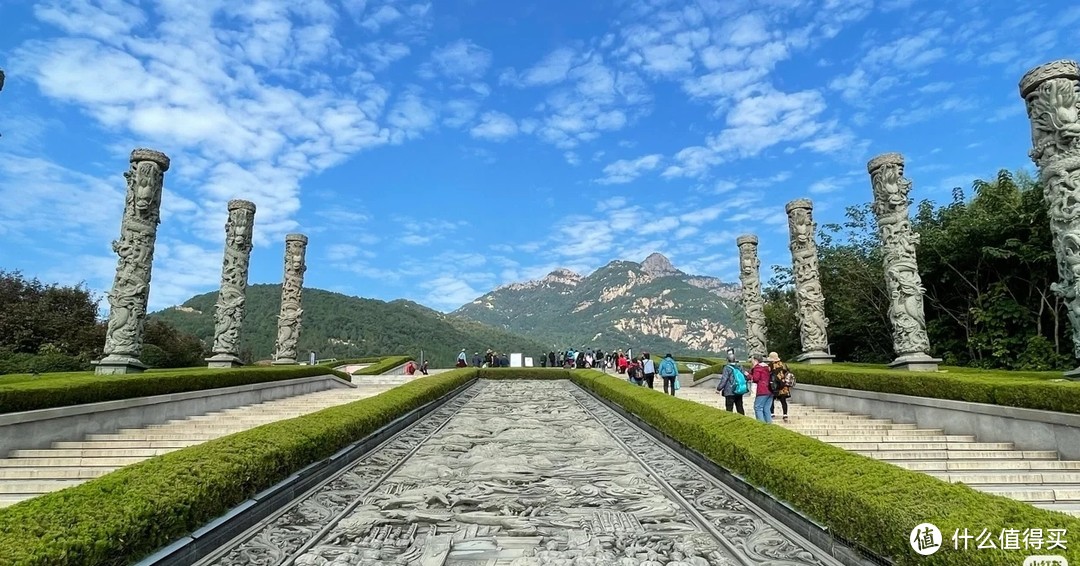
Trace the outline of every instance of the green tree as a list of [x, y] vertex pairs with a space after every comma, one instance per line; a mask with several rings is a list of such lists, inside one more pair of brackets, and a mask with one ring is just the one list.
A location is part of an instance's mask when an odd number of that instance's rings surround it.
[[99, 351], [103, 343], [94, 341], [99, 334], [97, 314], [99, 301], [84, 285], [66, 286], [43, 283], [37, 279], [27, 279], [19, 272], [0, 271], [0, 349], [14, 353], [36, 354], [47, 344], [53, 351], [72, 356], [91, 355]]

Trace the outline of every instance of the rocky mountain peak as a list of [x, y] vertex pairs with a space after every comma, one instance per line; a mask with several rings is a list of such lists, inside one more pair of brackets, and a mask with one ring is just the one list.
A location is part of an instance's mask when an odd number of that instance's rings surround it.
[[647, 257], [640, 265], [644, 272], [655, 277], [659, 277], [682, 274], [673, 265], [667, 257], [660, 253], [654, 252]]
[[544, 277], [541, 281], [549, 283], [560, 283], [573, 286], [578, 284], [583, 278], [582, 276], [568, 269], [563, 268], [559, 268], [554, 270]]

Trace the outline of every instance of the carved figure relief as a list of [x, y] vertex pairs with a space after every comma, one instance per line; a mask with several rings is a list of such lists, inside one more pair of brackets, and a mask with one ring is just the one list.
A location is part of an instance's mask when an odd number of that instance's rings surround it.
[[256, 208], [253, 202], [239, 200], [233, 200], [228, 203], [228, 218], [225, 228], [225, 243], [220, 290], [216, 306], [215, 337], [212, 351], [219, 355], [238, 356], [240, 348], [240, 333], [245, 311], [246, 295], [253, 230], [253, 222]]
[[305, 259], [307, 237], [301, 234], [288, 234], [286, 240], [284, 263], [285, 267], [282, 287], [281, 308], [278, 320], [278, 330], [275, 360], [280, 363], [295, 363], [297, 356], [297, 345], [301, 328], [302, 310], [301, 305], [303, 278], [306, 270]]
[[797, 199], [787, 203], [786, 210], [789, 221], [789, 242], [792, 255], [796, 292], [796, 301], [800, 324], [800, 336], [803, 353], [824, 352], [828, 349], [827, 327], [828, 323], [824, 310], [824, 299], [820, 284], [816, 243], [814, 237], [816, 226], [812, 218], [812, 202], [807, 199]]
[[744, 235], [737, 238], [740, 262], [740, 279], [742, 291], [741, 297], [747, 325], [747, 345], [751, 354], [756, 353], [767, 353], [766, 343], [767, 329], [765, 322], [764, 303], [761, 293], [760, 276], [760, 261], [757, 254], [758, 238], [752, 235]]
[[893, 330], [894, 349], [897, 355], [928, 354], [930, 347], [926, 330], [923, 299], [924, 291], [916, 262], [916, 247], [919, 236], [911, 228], [909, 216], [909, 196], [912, 184], [904, 175], [904, 157], [898, 153], [888, 153], [877, 156], [868, 163], [874, 199], [872, 207], [877, 221], [883, 256], [886, 288], [890, 298], [889, 316]]
[[124, 175], [126, 182], [125, 211], [122, 219], [120, 237], [111, 244], [119, 258], [113, 285], [108, 295], [110, 310], [104, 353], [108, 357], [138, 358], [141, 352], [157, 227], [160, 221], [160, 207], [164, 173], [169, 167], [169, 158], [162, 153], [147, 149], [135, 149], [130, 156], [130, 168]]
[[[324, 566], [393, 564], [410, 566], [484, 564], [501, 566], [654, 564], [708, 566], [745, 564], [822, 565], [835, 563], [821, 559], [822, 552], [789, 531], [718, 481], [671, 453], [668, 449], [569, 381], [482, 381], [316, 490], [291, 503], [266, 525], [210, 555], [200, 566], [267, 565], [283, 563]], [[679, 502], [667, 495], [673, 491], [685, 498]]]
[[1039, 169], [1039, 174], [1049, 211], [1052, 240], [1058, 264], [1059, 281], [1050, 287], [1065, 301], [1071, 326], [1075, 357], [1080, 358], [1080, 294], [1077, 287], [1080, 283], [1080, 186], [1080, 65], [1070, 60], [1057, 60], [1032, 69], [1020, 81], [1020, 94], [1025, 101], [1032, 132], [1032, 148], [1030, 156]]

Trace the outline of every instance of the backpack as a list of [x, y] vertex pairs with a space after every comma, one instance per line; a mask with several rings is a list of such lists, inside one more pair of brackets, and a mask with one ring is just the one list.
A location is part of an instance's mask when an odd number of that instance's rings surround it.
[[737, 366], [733, 364], [729, 364], [729, 366], [732, 370], [732, 375], [734, 383], [732, 390], [732, 395], [744, 395], [748, 393], [749, 389], [744, 372]]
[[780, 377], [777, 373], [773, 373], [775, 374], [771, 374], [768, 383], [768, 388], [770, 392], [774, 394], [780, 391], [784, 386], [784, 385]]
[[678, 375], [678, 370], [675, 362], [668, 358], [664, 358], [660, 364], [659, 372], [662, 377], [674, 377]]
[[794, 374], [789, 370], [785, 369], [781, 378], [783, 385], [788, 388], [794, 387], [796, 383], [796, 379]]

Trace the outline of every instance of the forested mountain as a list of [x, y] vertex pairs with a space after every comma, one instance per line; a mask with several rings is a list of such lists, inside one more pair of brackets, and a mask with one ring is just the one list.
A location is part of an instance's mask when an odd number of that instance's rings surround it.
[[557, 348], [574, 347], [597, 348], [607, 351], [620, 348], [648, 349], [654, 352], [721, 353], [728, 347], [742, 348], [742, 310], [738, 301], [738, 285], [725, 283], [716, 278], [690, 275], [675, 268], [665, 256], [655, 252], [642, 262], [614, 261], [585, 277], [565, 269], [559, 269], [538, 280], [503, 286], [461, 307], [452, 314], [533, 337]]
[[[451, 367], [460, 349], [465, 347], [469, 354], [491, 348], [499, 352], [519, 352], [534, 356], [545, 349], [542, 343], [479, 323], [445, 315], [411, 301], [399, 300], [387, 302], [350, 296], [306, 287], [303, 291], [303, 317], [298, 350], [303, 360], [309, 351], [315, 351], [320, 359], [355, 357], [384, 354], [404, 354], [419, 356], [422, 349], [434, 367]], [[242, 347], [247, 357], [258, 360], [271, 358], [276, 340], [281, 287], [273, 283], [248, 286], [246, 315], [242, 332]], [[179, 329], [195, 334], [210, 344], [213, 338], [215, 305], [217, 292], [194, 296], [181, 305], [153, 313], [150, 317], [167, 321]]]
[[[919, 272], [926, 291], [924, 300], [927, 328], [933, 355], [952, 365], [1033, 370], [1064, 369], [1074, 367], [1073, 343], [1064, 300], [1050, 289], [1059, 280], [1046, 203], [1040, 183], [1024, 172], [1015, 174], [1002, 170], [995, 179], [974, 181], [970, 198], [961, 188], [954, 189], [952, 202], [940, 206], [926, 200], [913, 207], [912, 227], [920, 238], [916, 247]], [[887, 362], [894, 358], [881, 250], [870, 204], [849, 207], [845, 223], [821, 226], [818, 236], [819, 263], [830, 342], [838, 361]], [[789, 268], [781, 269], [765, 291], [769, 346], [786, 357], [799, 353], [799, 342]]]

